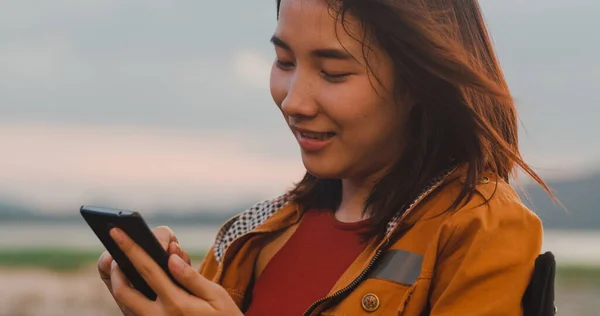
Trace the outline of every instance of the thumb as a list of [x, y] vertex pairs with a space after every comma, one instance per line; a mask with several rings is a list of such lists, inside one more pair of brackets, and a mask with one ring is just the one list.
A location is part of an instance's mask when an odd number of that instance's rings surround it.
[[207, 279], [186, 263], [177, 255], [171, 255], [169, 259], [169, 268], [176, 280], [184, 287], [195, 296], [202, 299], [212, 305], [211, 302], [221, 301], [224, 298], [229, 296], [223, 288]]

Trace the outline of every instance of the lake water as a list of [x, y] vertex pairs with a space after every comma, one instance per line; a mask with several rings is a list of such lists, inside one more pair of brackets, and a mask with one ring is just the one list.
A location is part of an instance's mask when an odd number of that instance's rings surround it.
[[[48, 247], [71, 248], [79, 249], [102, 248], [102, 245], [95, 235], [83, 221], [81, 225], [74, 224], [42, 223], [0, 223], [0, 248]], [[183, 248], [190, 251], [203, 250], [210, 248], [218, 231], [219, 226], [170, 226], [175, 232], [179, 241]]]
[[[25, 223], [0, 223], [0, 248], [47, 247], [62, 247], [84, 249], [102, 248], [100, 243], [90, 229], [83, 222], [81, 225], [71, 224]], [[556, 256], [559, 264], [581, 264], [600, 265], [600, 231], [546, 231], [543, 250], [551, 250]], [[195, 226], [183, 225], [181, 226], [171, 226], [177, 235], [182, 247], [189, 251], [199, 251], [208, 249], [212, 245], [219, 226]]]

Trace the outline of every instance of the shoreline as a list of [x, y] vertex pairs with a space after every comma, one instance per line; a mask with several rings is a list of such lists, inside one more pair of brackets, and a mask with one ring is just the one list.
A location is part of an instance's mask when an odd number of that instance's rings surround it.
[[[54, 271], [44, 268], [14, 267], [0, 267], [0, 300], [0, 315], [21, 316], [67, 316], [84, 315], [105, 316], [120, 315], [120, 311], [103, 283], [100, 279], [95, 264], [88, 264], [83, 268], [73, 271]], [[557, 277], [556, 298], [561, 314], [570, 315], [594, 315], [600, 307], [600, 302], [596, 298], [600, 296], [600, 281], [590, 281], [589, 276], [575, 274], [574, 278]]]
[[98, 276], [96, 267], [87, 267], [76, 272], [61, 272], [44, 269], [16, 268], [0, 268], [0, 292], [0, 315], [17, 315], [21, 316], [46, 315], [50, 316], [59, 315], [95, 315], [100, 316], [119, 315], [120, 311], [103, 283]]

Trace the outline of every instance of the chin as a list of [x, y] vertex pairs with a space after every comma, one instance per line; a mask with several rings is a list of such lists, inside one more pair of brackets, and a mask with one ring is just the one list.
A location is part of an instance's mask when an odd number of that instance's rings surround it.
[[344, 178], [343, 173], [342, 163], [333, 160], [314, 157], [306, 157], [303, 154], [302, 159], [303, 163], [308, 173], [318, 178], [327, 179], [340, 179]]

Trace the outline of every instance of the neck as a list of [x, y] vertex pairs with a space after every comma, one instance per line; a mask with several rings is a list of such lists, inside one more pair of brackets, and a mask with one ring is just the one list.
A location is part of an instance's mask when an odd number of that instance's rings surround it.
[[366, 218], [369, 215], [363, 215], [364, 205], [365, 201], [371, 192], [374, 186], [374, 182], [365, 180], [359, 181], [347, 179], [342, 179], [342, 199], [339, 208], [336, 210], [335, 215], [338, 220], [342, 222], [355, 222]]

